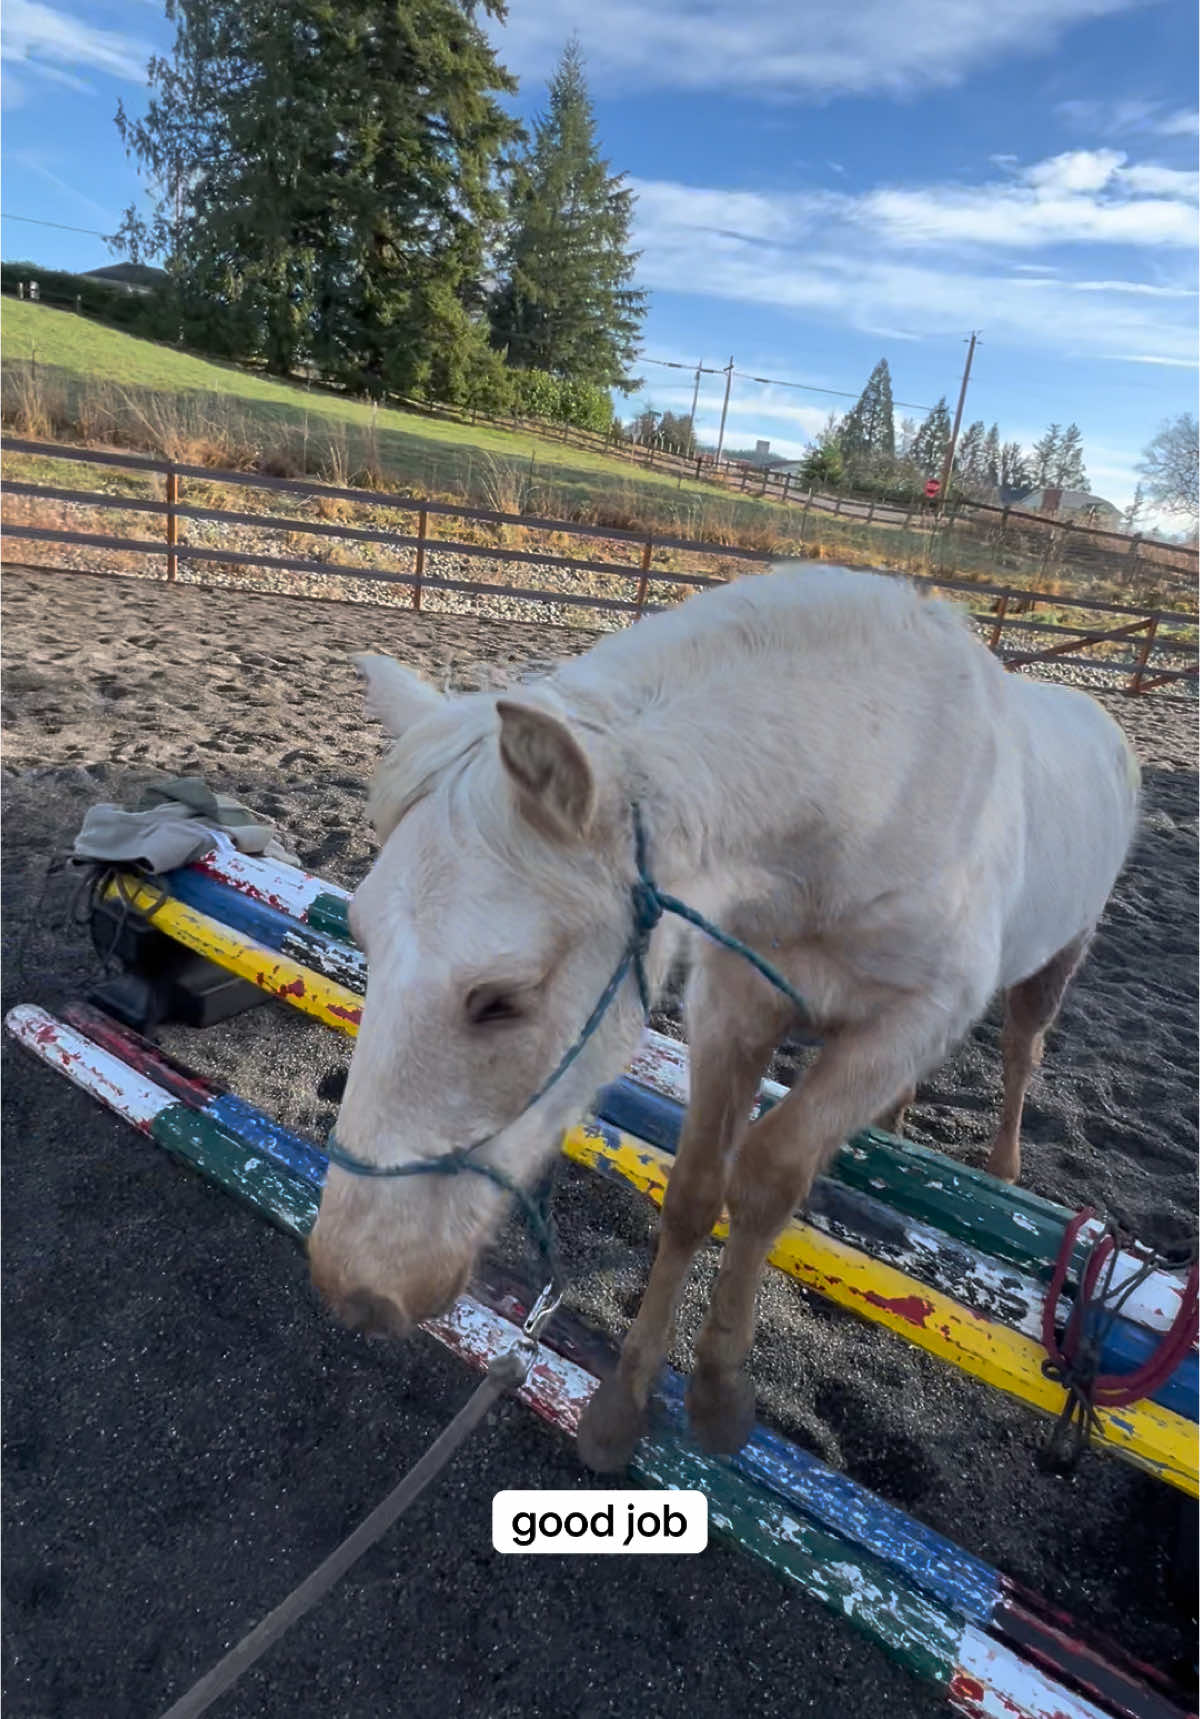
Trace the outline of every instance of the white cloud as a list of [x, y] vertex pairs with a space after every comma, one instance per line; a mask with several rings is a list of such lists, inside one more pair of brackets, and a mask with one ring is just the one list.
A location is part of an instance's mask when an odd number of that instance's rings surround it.
[[1200, 125], [1200, 115], [1190, 109], [1166, 111], [1167, 105], [1163, 100], [1129, 98], [1117, 101], [1074, 99], [1058, 103], [1054, 112], [1069, 124], [1094, 136], [1111, 137], [1152, 134], [1167, 137], [1196, 135]]
[[111, 209], [102, 205], [86, 194], [79, 191], [52, 169], [47, 160], [30, 150], [22, 149], [8, 152], [10, 162], [43, 179], [55, 189], [71, 199], [79, 213], [85, 213], [91, 218], [106, 223], [114, 229], [117, 224]]
[[152, 50], [148, 43], [120, 32], [96, 26], [38, 0], [7, 0], [4, 13], [2, 53], [5, 60], [25, 63], [49, 76], [52, 67], [85, 66], [129, 82], [144, 83], [146, 66]]
[[809, 0], [801, 12], [776, 0], [744, 0], [734, 9], [724, 0], [657, 0], [653, 7], [635, 0], [512, 0], [506, 24], [493, 32], [507, 63], [524, 76], [543, 77], [552, 69], [571, 30], [579, 31], [595, 87], [626, 92], [636, 88], [735, 89], [806, 99], [873, 91], [898, 95], [957, 84], [971, 72], [1013, 54], [1026, 57], [1052, 49], [1074, 25], [1128, 8], [1132, 0], [942, 0]]
[[1200, 136], [1200, 112], [1193, 110], [1183, 109], [1167, 115], [1157, 122], [1154, 129], [1160, 136]]
[[[1187, 259], [1170, 260], [1169, 246], [1194, 246], [1194, 208], [1182, 197], [1184, 176], [1163, 181], [1164, 170], [1130, 168], [1118, 152], [1080, 152], [1033, 165], [1015, 182], [974, 187], [936, 185], [904, 190], [885, 188], [854, 196], [837, 193], [737, 193], [727, 206], [720, 192], [662, 181], [635, 183], [641, 281], [648, 287], [800, 312], [860, 332], [912, 340], [983, 326], [988, 340], [1087, 356], [1179, 365], [1195, 363], [1194, 291]], [[1071, 248], [1100, 242], [1113, 247], [1121, 266], [1109, 274], [1073, 262]], [[1053, 264], [1010, 262], [1011, 256], [1036, 249], [1053, 251]], [[1170, 195], [1142, 195], [1138, 187], [1152, 183]], [[1143, 279], [1140, 256], [1153, 243]]]
[[943, 185], [910, 189], [882, 188], [858, 200], [855, 218], [906, 245], [973, 244], [998, 249], [1041, 248], [1052, 244], [1085, 243], [1195, 248], [1197, 175], [1151, 164], [1128, 167], [1124, 152], [1102, 149], [1072, 151], [1035, 163], [1003, 182], [973, 186]]
[[76, 74], [54, 65], [40, 63], [34, 60], [25, 60], [21, 62], [25, 70], [48, 82], [54, 83], [80, 93], [94, 94], [94, 86]]

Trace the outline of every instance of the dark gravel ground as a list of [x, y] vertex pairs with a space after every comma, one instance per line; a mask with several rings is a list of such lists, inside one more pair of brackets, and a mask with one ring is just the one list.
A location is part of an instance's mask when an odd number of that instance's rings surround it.
[[[471, 1391], [474, 1380], [428, 1338], [377, 1347], [336, 1327], [316, 1304], [299, 1250], [6, 1042], [4, 1049], [4, 1690], [7, 1713], [25, 1719], [154, 1716], [299, 1581], [388, 1490]], [[942, 1702], [838, 1621], [721, 1545], [694, 1559], [507, 1559], [491, 1552], [490, 1499], [501, 1488], [587, 1485], [568, 1444], [507, 1403], [405, 1520], [216, 1710], [226, 1716], [622, 1716], [933, 1715]], [[61, 890], [39, 900], [48, 855], [68, 844], [90, 802], [131, 799], [150, 775], [192, 769], [275, 817], [308, 867], [350, 885], [371, 860], [362, 802], [378, 739], [364, 722], [347, 651], [379, 645], [455, 685], [488, 684], [587, 644], [582, 634], [73, 576], [70, 583], [10, 571], [4, 587], [4, 1000], [59, 1005], [97, 971], [84, 934], [65, 924]], [[977, 1553], [1161, 1665], [1193, 1664], [1194, 1616], [1171, 1582], [1179, 1496], [1113, 1460], [1090, 1455], [1072, 1480], [1051, 1479], [1034, 1465], [1045, 1426], [1028, 1411], [774, 1277], [765, 1290], [754, 1362], [764, 1418]], [[1147, 826], [1088, 965], [1067, 1005], [1027, 1111], [1027, 1184], [1066, 1203], [1104, 1203], [1160, 1244], [1192, 1231], [1196, 1204], [1196, 758], [1193, 714], [1152, 700], [1116, 705], [1147, 765]], [[271, 1005], [202, 1035], [172, 1030], [171, 1045], [292, 1125], [318, 1133], [330, 1123], [347, 1042]], [[578, 1308], [617, 1338], [628, 1325], [648, 1265], [653, 1218], [636, 1196], [566, 1168], [557, 1205]], [[994, 1012], [920, 1094], [909, 1132], [978, 1163], [998, 1097], [998, 1019]], [[716, 1250], [708, 1249], [696, 1276], [674, 1359], [685, 1364]]]

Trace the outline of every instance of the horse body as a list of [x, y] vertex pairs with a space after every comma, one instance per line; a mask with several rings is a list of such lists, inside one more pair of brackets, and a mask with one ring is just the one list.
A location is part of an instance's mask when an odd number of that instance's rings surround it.
[[[823, 1045], [804, 1081], [764, 1119], [746, 1126], [757, 1084], [794, 1011], [746, 962], [670, 921], [655, 931], [647, 964], [652, 985], [661, 984], [684, 938], [694, 939], [687, 1005], [693, 1088], [646, 1297], [615, 1376], [596, 1396], [580, 1438], [594, 1466], [620, 1466], [632, 1447], [693, 1253], [726, 1203], [732, 1230], [697, 1355], [690, 1404], [696, 1430], [716, 1448], [734, 1447], [748, 1429], [753, 1403], [743, 1373], [758, 1274], [774, 1237], [841, 1140], [902, 1100], [976, 1020], [998, 988], [1007, 990], [1005, 1101], [992, 1168], [1016, 1176], [1021, 1102], [1048, 1025], [1123, 862], [1136, 822], [1137, 768], [1119, 727], [1085, 695], [1007, 675], [954, 611], [894, 579], [805, 566], [733, 583], [604, 641], [517, 695], [441, 699], [388, 659], [364, 659], [370, 702], [395, 740], [371, 794], [382, 850], [351, 911], [371, 964], [364, 1019], [337, 1127], [342, 1146], [378, 1164], [435, 1156], [489, 1134], [488, 1159], [531, 1182], [556, 1150], [559, 1132], [630, 1059], [642, 1019], [629, 983], [581, 1056], [531, 1112], [522, 1109], [585, 1021], [628, 940], [634, 865], [631, 806], [639, 805], [655, 880], [766, 957], [804, 997]], [[311, 1245], [314, 1278], [349, 1318], [401, 1331], [460, 1289], [504, 1202], [477, 1176], [366, 1180], [332, 1169]]]

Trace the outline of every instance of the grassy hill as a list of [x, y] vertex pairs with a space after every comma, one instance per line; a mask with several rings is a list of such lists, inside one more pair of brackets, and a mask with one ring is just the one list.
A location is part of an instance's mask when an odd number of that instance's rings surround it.
[[469, 498], [479, 504], [505, 509], [524, 504], [573, 517], [606, 505], [610, 523], [660, 521], [698, 535], [712, 509], [727, 515], [732, 503], [703, 485], [682, 483], [544, 436], [443, 421], [412, 411], [384, 408], [256, 374], [103, 326], [78, 315], [21, 300], [4, 300], [4, 422], [30, 436], [71, 437], [160, 452], [185, 462], [238, 467], [256, 465], [281, 475], [315, 474], [333, 481]]

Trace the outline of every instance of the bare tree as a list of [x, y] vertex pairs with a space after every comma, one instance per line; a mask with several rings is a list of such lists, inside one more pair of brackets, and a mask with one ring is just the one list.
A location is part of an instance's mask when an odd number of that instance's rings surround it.
[[1147, 496], [1166, 512], [1183, 514], [1195, 522], [1200, 515], [1200, 465], [1198, 461], [1198, 427], [1196, 417], [1188, 412], [1164, 423], [1145, 449], [1141, 460], [1136, 468], [1145, 480]]

